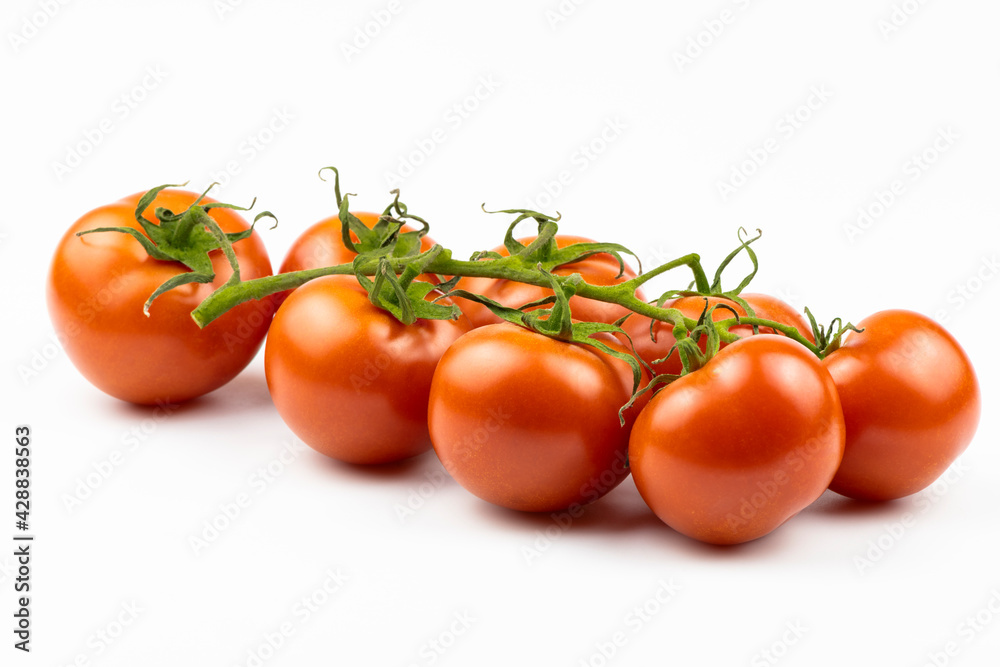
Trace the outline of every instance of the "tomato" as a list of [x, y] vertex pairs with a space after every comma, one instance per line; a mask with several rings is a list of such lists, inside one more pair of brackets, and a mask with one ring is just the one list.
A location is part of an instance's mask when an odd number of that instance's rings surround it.
[[381, 464], [408, 458], [430, 449], [427, 421], [428, 396], [435, 367], [448, 346], [471, 327], [463, 320], [420, 320], [408, 327], [369, 301], [368, 295], [353, 276], [328, 276], [308, 282], [294, 291], [279, 309], [272, 324], [265, 349], [265, 371], [270, 394], [283, 420], [304, 442], [325, 455], [348, 463]]
[[[639, 356], [653, 367], [656, 372], [677, 375], [681, 373], [682, 366], [679, 354], [675, 351], [665, 362], [653, 366], [653, 361], [665, 357], [675, 342], [671, 325], [658, 320], [654, 323], [655, 341], [650, 338], [650, 318], [633, 314], [621, 327], [629, 334]], [[810, 324], [787, 303], [769, 295], [748, 293], [739, 295], [751, 305], [757, 317], [793, 326], [811, 342], [815, 342]], [[666, 302], [663, 307], [679, 309], [687, 318], [698, 320], [705, 308], [707, 298], [709, 308], [721, 303], [733, 308], [741, 317], [747, 314], [738, 303], [719, 297], [698, 297], [682, 297]], [[733, 318], [733, 313], [725, 308], [717, 308], [712, 314], [713, 322]], [[731, 328], [731, 332], [744, 338], [754, 333], [751, 325], [738, 325]], [[774, 334], [774, 329], [760, 326], [759, 333]], [[703, 337], [699, 342], [700, 349], [705, 352], [707, 340]]]
[[981, 397], [978, 382], [970, 360], [955, 339], [941, 325], [918, 313], [902, 310], [889, 310], [876, 313], [857, 324], [863, 333], [848, 333], [841, 348], [826, 357], [825, 364], [836, 384], [842, 403], [848, 432], [844, 458], [830, 488], [843, 495], [864, 500], [889, 500], [912, 494], [932, 484], [966, 448], [976, 432], [981, 410]]
[[[493, 504], [521, 511], [550, 512], [582, 505], [603, 496], [627, 476], [627, 442], [634, 408], [628, 411], [626, 427], [621, 427], [617, 411], [631, 397], [633, 377], [629, 364], [586, 345], [563, 342], [506, 322], [477, 328], [461, 337], [443, 356], [432, 381], [427, 419], [434, 448], [446, 469], [465, 489]], [[623, 350], [610, 336], [602, 339], [611, 346]]]
[[[503, 305], [514, 308], [553, 295], [550, 289], [503, 279], [464, 277], [457, 283], [456, 288], [483, 295]], [[552, 273], [559, 276], [568, 276], [574, 273], [580, 273], [584, 280], [593, 285], [611, 285], [621, 283], [635, 277], [635, 273], [627, 266], [621, 278], [617, 277], [620, 270], [618, 261], [611, 254], [601, 253], [555, 269]], [[574, 296], [569, 302], [574, 320], [582, 321], [612, 323], [631, 311], [620, 306]], [[459, 298], [459, 305], [475, 327], [502, 322], [486, 306]], [[594, 242], [589, 239], [576, 236], [556, 235], [557, 247], [562, 248], [575, 243]], [[538, 237], [532, 236], [518, 239], [521, 244], [528, 245]], [[504, 256], [509, 256], [507, 249], [502, 245], [492, 250]], [[640, 291], [637, 297], [644, 299]]]
[[[241, 304], [202, 330], [198, 328], [189, 313], [230, 277], [231, 269], [221, 250], [211, 252], [216, 279], [210, 284], [187, 284], [164, 293], [151, 304], [148, 317], [143, 314], [143, 304], [164, 281], [188, 269], [180, 263], [152, 259], [134, 237], [120, 232], [105, 232], [76, 237], [77, 232], [104, 226], [129, 227], [142, 231], [133, 214], [142, 192], [86, 213], [70, 227], [59, 243], [49, 272], [47, 290], [48, 309], [59, 339], [74, 365], [94, 386], [119, 399], [139, 404], [174, 403], [200, 396], [227, 383], [247, 365], [260, 347], [275, 308], [271, 299]], [[271, 264], [261, 239], [256, 233], [233, 244], [245, 280], [271, 275]], [[161, 190], [144, 216], [154, 223], [153, 211], [160, 206], [179, 214], [197, 200], [199, 194], [180, 190]], [[208, 213], [227, 234], [248, 229], [246, 221], [234, 211], [217, 207]], [[215, 201], [205, 197], [204, 204]]]
[[845, 426], [835, 383], [818, 359], [803, 346], [782, 336], [758, 335], [735, 342], [719, 352], [707, 365], [665, 386], [638, 415], [630, 437], [629, 454], [633, 477], [641, 496], [659, 518], [680, 533], [702, 541], [717, 544], [736, 544], [765, 536], [819, 497], [833, 478], [844, 452]]
[[[279, 273], [287, 273], [302, 270], [327, 267], [352, 262], [357, 254], [346, 247], [343, 242], [340, 217], [335, 215], [317, 222], [307, 229], [293, 242], [280, 268]], [[379, 221], [380, 213], [357, 212], [352, 214], [370, 229]], [[421, 239], [421, 251], [426, 251], [434, 245], [433, 240], [424, 235]], [[292, 292], [290, 290], [276, 295], [280, 304]], [[438, 283], [436, 277], [426, 274], [423, 278], [429, 282]], [[405, 232], [416, 231], [410, 225], [404, 225], [401, 230]], [[357, 243], [357, 236], [351, 231], [351, 238]]]

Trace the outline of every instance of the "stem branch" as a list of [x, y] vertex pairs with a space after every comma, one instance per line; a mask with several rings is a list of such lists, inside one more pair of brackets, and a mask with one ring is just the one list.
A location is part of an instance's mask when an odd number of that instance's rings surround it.
[[[328, 275], [354, 275], [355, 269], [352, 263], [280, 274], [222, 286], [209, 296], [191, 314], [200, 328], [206, 326], [228, 310], [246, 301], [265, 298], [270, 295], [298, 287], [316, 278]], [[576, 286], [576, 294], [585, 298], [620, 305], [641, 315], [675, 324], [683, 323], [690, 328], [697, 323], [686, 318], [676, 309], [660, 308], [635, 297], [635, 289], [646, 280], [667, 270], [685, 265], [691, 267], [697, 276], [700, 265], [697, 255], [688, 255], [624, 283], [606, 286], [594, 285], [582, 282]], [[455, 260], [443, 252], [424, 267], [424, 272], [448, 276], [481, 277], [510, 280], [550, 288], [549, 274], [535, 267], [530, 267], [519, 257], [506, 257], [488, 260], [472, 261]], [[412, 259], [388, 257], [387, 261], [396, 275], [401, 274]], [[364, 275], [375, 275], [378, 270], [378, 260], [374, 259], [362, 264], [359, 268]], [[562, 276], [554, 276], [561, 284], [570, 278]]]

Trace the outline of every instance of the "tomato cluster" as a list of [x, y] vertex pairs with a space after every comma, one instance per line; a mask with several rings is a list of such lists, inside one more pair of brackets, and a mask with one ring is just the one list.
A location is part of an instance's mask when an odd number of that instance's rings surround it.
[[[300, 439], [327, 456], [353, 464], [385, 464], [434, 450], [446, 469], [466, 490], [491, 503], [520, 511], [553, 513], [598, 500], [631, 473], [640, 494], [655, 514], [676, 531], [705, 542], [730, 545], [765, 536], [829, 490], [861, 500], [889, 500], [917, 492], [932, 483], [966, 449], [978, 425], [981, 397], [971, 362], [954, 338], [934, 321], [910, 311], [883, 311], [832, 337], [779, 299], [762, 294], [680, 292], [656, 305], [675, 314], [674, 325], [618, 304], [502, 277], [466, 276], [455, 280], [419, 269], [410, 276], [426, 304], [451, 308], [456, 318], [403, 321], [377, 298], [377, 288], [352, 275], [329, 275], [237, 305], [202, 330], [191, 318], [191, 311], [233, 276], [222, 246], [209, 249], [214, 278], [164, 291], [143, 314], [151, 292], [184, 272], [184, 264], [149, 257], [135, 236], [150, 231], [133, 217], [140, 194], [86, 214], [62, 237], [49, 274], [48, 300], [53, 323], [72, 361], [89, 381], [114, 397], [137, 403], [175, 402], [199, 396], [222, 386], [250, 362], [266, 334], [265, 368], [268, 388], [280, 416]], [[310, 228], [293, 244], [280, 273], [350, 264], [359, 254], [346, 243], [340, 216], [331, 216]], [[232, 209], [207, 207], [205, 211], [224, 233], [247, 233], [232, 245], [242, 282], [271, 275], [269, 260], [257, 233]], [[601, 286], [623, 286], [637, 277], [613, 251], [592, 251], [555, 266], [550, 274]], [[527, 314], [571, 312], [575, 321], [604, 323], [585, 338], [563, 335], [516, 323], [503, 313], [523, 307]], [[163, 189], [151, 204], [171, 212], [214, 202], [190, 192]], [[358, 213], [349, 235], [355, 243], [384, 216]], [[536, 244], [534, 235], [500, 246], [482, 257], [510, 257], [512, 249]], [[577, 236], [554, 236], [553, 252], [592, 242]], [[77, 234], [97, 227], [131, 228], [135, 234]], [[392, 230], [374, 252], [389, 267]], [[437, 246], [421, 232], [419, 253], [430, 256]]]

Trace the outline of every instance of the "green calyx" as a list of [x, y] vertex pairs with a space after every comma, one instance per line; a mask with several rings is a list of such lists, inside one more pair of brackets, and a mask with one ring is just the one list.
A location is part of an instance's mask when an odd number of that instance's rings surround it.
[[173, 187], [183, 187], [187, 183], [162, 185], [148, 191], [140, 198], [135, 211], [135, 217], [143, 232], [131, 227], [102, 227], [78, 232], [77, 237], [92, 233], [115, 232], [129, 234], [139, 242], [150, 257], [157, 260], [179, 262], [190, 269], [167, 280], [154, 291], [144, 304], [143, 311], [147, 317], [153, 301], [164, 292], [179, 286], [192, 283], [210, 283], [216, 278], [210, 254], [213, 250], [222, 250], [233, 271], [226, 285], [240, 284], [240, 269], [232, 244], [251, 236], [257, 221], [263, 217], [271, 217], [277, 225], [277, 218], [268, 211], [260, 212], [247, 230], [235, 233], [225, 233], [208, 213], [212, 208], [224, 208], [242, 211], [251, 210], [253, 203], [246, 208], [230, 204], [218, 203], [200, 204], [215, 182], [186, 210], [177, 214], [160, 206], [154, 212], [157, 222], [151, 222], [144, 217], [144, 213], [162, 190]]
[[364, 268], [369, 260], [361, 255], [354, 261], [355, 276], [361, 285], [368, 291], [370, 300], [374, 305], [387, 311], [404, 324], [411, 325], [419, 319], [458, 319], [463, 314], [457, 305], [445, 305], [426, 300], [432, 292], [442, 287], [430, 282], [413, 280], [422, 271], [415, 267], [428, 264], [445, 249], [440, 246], [435, 246], [418, 257], [418, 261], [408, 264], [402, 275], [397, 276], [391, 263], [383, 256], [378, 263], [373, 280], [366, 276]]
[[[751, 318], [755, 315], [753, 308], [740, 296], [740, 292], [749, 284], [758, 271], [759, 263], [751, 244], [760, 239], [763, 233], [758, 228], [756, 237], [744, 238], [747, 233], [744, 228], [739, 228], [737, 235], [741, 244], [727, 256], [718, 267], [710, 284], [699, 263], [698, 270], [694, 271], [694, 279], [687, 289], [666, 291], [652, 302], [661, 308], [669, 301], [681, 297], [701, 296], [722, 298], [738, 303]], [[746, 253], [753, 267], [751, 272], [732, 290], [724, 290], [722, 286], [722, 276], [725, 270], [742, 251]], [[696, 367], [703, 365], [704, 361], [699, 359], [699, 351], [696, 346], [693, 352], [677, 349], [686, 371], [689, 367], [689, 359], [692, 363], [697, 362]], [[699, 333], [707, 333], [707, 328], [713, 328], [710, 324], [697, 332], [679, 332], [686, 335], [694, 334], [696, 343]], [[650, 321], [650, 339], [656, 341], [655, 322]], [[728, 331], [714, 327], [726, 342], [732, 342], [726, 338]], [[675, 331], [675, 340], [682, 341]], [[738, 314], [730, 308], [734, 315], [738, 318]], [[705, 312], [699, 322], [703, 323]], [[753, 331], [757, 333], [756, 324]]]
[[[518, 216], [509, 225], [505, 235], [504, 245], [511, 258], [519, 258], [524, 267], [538, 267], [547, 271], [583, 260], [593, 255], [607, 254], [613, 257], [619, 264], [618, 278], [625, 274], [626, 266], [622, 255], [627, 254], [635, 258], [641, 271], [641, 262], [636, 254], [626, 247], [615, 243], [587, 242], [572, 244], [559, 249], [555, 238], [558, 231], [558, 221], [562, 218], [558, 213], [556, 217], [525, 209], [507, 209], [489, 212], [483, 204], [482, 209], [489, 214], [510, 214]], [[515, 238], [514, 233], [518, 225], [528, 219], [534, 220], [538, 227], [537, 236], [530, 244], [524, 245]], [[483, 259], [492, 260], [505, 259], [501, 255], [487, 251], [473, 254], [472, 261]]]
[[844, 335], [849, 331], [860, 333], [864, 330], [859, 329], [849, 322], [844, 324], [841, 318], [834, 318], [828, 327], [819, 324], [809, 308], [805, 308], [805, 312], [809, 320], [816, 343], [817, 355], [822, 359], [839, 349]]
[[[399, 199], [399, 190], [393, 190], [394, 200], [387, 206], [374, 226], [370, 228], [349, 211], [350, 193], [341, 195], [339, 170], [335, 167], [329, 166], [319, 170], [319, 177], [324, 180], [323, 172], [328, 170], [334, 172], [334, 189], [339, 218], [341, 222], [342, 241], [348, 249], [360, 255], [372, 252], [374, 257], [386, 254], [399, 258], [412, 257], [420, 253], [421, 241], [429, 229], [429, 224], [418, 216], [410, 214], [406, 206]], [[419, 224], [420, 229], [413, 231], [402, 231], [402, 227], [408, 222]]]

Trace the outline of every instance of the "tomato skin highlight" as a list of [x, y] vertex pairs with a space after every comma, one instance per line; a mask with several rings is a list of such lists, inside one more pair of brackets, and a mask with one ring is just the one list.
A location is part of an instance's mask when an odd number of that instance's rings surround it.
[[[162, 282], [188, 269], [180, 263], [151, 259], [136, 239], [120, 232], [103, 232], [77, 237], [77, 232], [105, 226], [141, 228], [133, 215], [142, 192], [90, 211], [76, 221], [62, 237], [51, 264], [47, 284], [48, 307], [55, 331], [74, 366], [94, 385], [115, 398], [138, 404], [177, 403], [199, 396], [225, 385], [251, 361], [263, 341], [276, 306], [271, 298], [239, 305], [202, 330], [198, 328], [189, 313], [231, 276], [230, 266], [220, 250], [211, 253], [216, 279], [210, 284], [188, 284], [161, 294], [150, 306], [149, 317], [143, 314], [143, 304]], [[233, 244], [244, 280], [271, 275], [271, 264], [259, 235], [255, 234]], [[161, 206], [180, 214], [199, 198], [199, 193], [170, 189], [161, 191], [144, 215], [155, 223], [154, 210]], [[248, 223], [234, 211], [217, 207], [208, 213], [227, 234], [248, 229]], [[206, 196], [202, 203], [215, 202]]]
[[[463, 487], [482, 499], [499, 506], [527, 512], [553, 512], [588, 503], [606, 494], [627, 476], [626, 457], [629, 430], [637, 409], [627, 411], [625, 427], [620, 426], [618, 411], [631, 395], [633, 378], [629, 365], [584, 345], [565, 343], [508, 323], [479, 327], [459, 338], [445, 354], [434, 375], [427, 418], [434, 447], [445, 468]], [[623, 349], [607, 336], [609, 346]]]
[[465, 320], [419, 320], [409, 327], [372, 304], [354, 276], [328, 276], [313, 280], [296, 289], [280, 308], [270, 330], [265, 351], [265, 368], [269, 392], [282, 419], [305, 443], [329, 457], [354, 464], [384, 464], [412, 457], [431, 449], [427, 423], [427, 405], [433, 372], [444, 351], [470, 327]]
[[[666, 361], [659, 364], [652, 363], [666, 356], [675, 342], [671, 325], [661, 321], [653, 322], [656, 341], [650, 338], [650, 318], [633, 314], [622, 326], [633, 342], [637, 354], [659, 373], [679, 375], [683, 369], [679, 354], [675, 351]], [[766, 294], [748, 293], [739, 295], [751, 305], [757, 317], [793, 326], [810, 342], [815, 342], [811, 328], [801, 314], [797, 313], [793, 307], [781, 300]], [[677, 298], [666, 302], [663, 307], [679, 309], [687, 318], [698, 320], [705, 308], [707, 299], [709, 308], [721, 303], [734, 309], [741, 317], [747, 314], [738, 303], [723, 298], [694, 296]], [[731, 328], [730, 332], [745, 338], [754, 334], [751, 325], [738, 325]], [[718, 308], [712, 312], [713, 322], [733, 318], [733, 313], [725, 308]], [[775, 334], [775, 329], [761, 326], [760, 333]], [[703, 337], [699, 342], [700, 349], [705, 352], [707, 340]], [[722, 343], [722, 348], [728, 344]]]
[[[480, 294], [508, 307], [517, 308], [523, 305], [553, 295], [551, 289], [503, 279], [472, 277], [463, 277], [455, 288]], [[611, 285], [621, 283], [635, 277], [635, 273], [627, 266], [622, 276], [617, 278], [620, 269], [618, 261], [611, 254], [601, 253], [555, 269], [552, 273], [558, 276], [568, 276], [578, 272], [589, 283], [595, 285]], [[613, 323], [631, 311], [621, 306], [575, 296], [569, 300], [573, 319], [580, 321]], [[459, 298], [455, 300], [475, 327], [503, 322], [495, 315], [485, 305]], [[562, 248], [575, 243], [594, 242], [588, 238], [562, 234], [555, 236], [557, 247]], [[503, 256], [509, 256], [506, 246], [501, 245], [492, 250]], [[538, 237], [530, 236], [517, 239], [521, 244], [528, 245]], [[637, 298], [644, 299], [642, 292], [637, 290]]]
[[641, 496], [660, 519], [679, 532], [700, 541], [722, 545], [742, 543], [767, 535], [823, 494], [836, 471], [844, 451], [845, 428], [840, 401], [832, 378], [817, 358], [801, 345], [782, 336], [758, 335], [732, 343], [700, 369], [676, 380], [653, 397], [637, 418], [630, 437], [629, 454], [633, 477]]
[[981, 412], [981, 391], [970, 360], [957, 341], [938, 323], [918, 313], [902, 310], [885, 310], [872, 315], [857, 324], [865, 331], [848, 333], [842, 347], [825, 358], [825, 365], [833, 377], [842, 400], [847, 430], [847, 442], [843, 461], [830, 487], [839, 494], [862, 500], [879, 501], [895, 499], [918, 492], [933, 483], [967, 447], [976, 432]]

